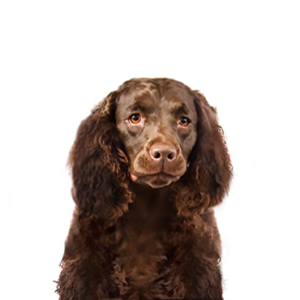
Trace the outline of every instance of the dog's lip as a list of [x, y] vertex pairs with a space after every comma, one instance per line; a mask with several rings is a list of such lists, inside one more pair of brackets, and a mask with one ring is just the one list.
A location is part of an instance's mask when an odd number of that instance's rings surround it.
[[140, 178], [147, 179], [145, 178], [151, 177], [149, 178], [153, 177], [170, 178], [174, 180], [179, 180], [181, 176], [174, 175], [168, 174], [162, 171], [161, 172], [150, 174], [144, 174], [136, 175], [132, 173], [130, 173], [131, 178], [133, 182], [137, 181]]

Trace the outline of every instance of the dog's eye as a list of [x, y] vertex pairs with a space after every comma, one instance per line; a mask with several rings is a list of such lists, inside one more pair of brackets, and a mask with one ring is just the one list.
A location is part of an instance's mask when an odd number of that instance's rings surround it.
[[133, 124], [137, 124], [141, 121], [141, 117], [140, 114], [134, 114], [129, 117], [129, 121]]
[[187, 117], [181, 117], [179, 121], [179, 125], [184, 126], [184, 127], [188, 126], [191, 122]]

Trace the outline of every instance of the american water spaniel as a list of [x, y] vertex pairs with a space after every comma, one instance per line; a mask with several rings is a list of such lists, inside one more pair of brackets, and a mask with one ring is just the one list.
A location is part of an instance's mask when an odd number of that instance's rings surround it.
[[201, 93], [192, 90], [181, 82], [164, 78], [151, 79], [144, 78], [129, 80], [105, 98], [79, 126], [76, 139], [70, 153], [69, 161], [73, 182], [72, 194], [76, 205], [61, 264], [62, 270], [56, 287], [61, 300], [136, 299], [222, 299], [222, 278], [220, 268], [221, 242], [212, 207], [220, 203], [227, 192], [232, 175], [232, 167], [222, 129], [218, 123], [215, 108], [211, 107]]

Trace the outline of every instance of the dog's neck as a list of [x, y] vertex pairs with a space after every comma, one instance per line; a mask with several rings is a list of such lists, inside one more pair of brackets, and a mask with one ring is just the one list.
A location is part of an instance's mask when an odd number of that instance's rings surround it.
[[171, 186], [168, 186], [160, 188], [155, 189], [145, 184], [143, 184], [131, 182], [129, 186], [131, 191], [137, 196], [135, 197], [141, 197], [145, 199], [147, 198], [156, 199], [167, 199], [169, 196], [171, 192]]
[[130, 218], [134, 218], [138, 222], [147, 223], [150, 227], [152, 223], [156, 223], [167, 217], [176, 213], [175, 209], [173, 205], [169, 200], [171, 192], [171, 187], [169, 186], [157, 189], [154, 189], [146, 185], [133, 183], [130, 185], [130, 189], [135, 195], [133, 203], [129, 204], [128, 211], [128, 217], [130, 214]]

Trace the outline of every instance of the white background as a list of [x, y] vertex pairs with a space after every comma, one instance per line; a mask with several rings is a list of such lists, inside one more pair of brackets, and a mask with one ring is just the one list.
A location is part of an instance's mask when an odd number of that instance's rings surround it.
[[16, 299], [58, 299], [53, 281], [59, 277], [61, 259], [74, 205], [70, 193], [71, 183], [66, 165], [67, 156], [79, 124], [96, 104], [126, 80], [135, 77], [170, 77], [183, 82], [193, 89], [199, 89], [218, 110], [220, 123], [225, 131], [235, 173], [230, 194], [216, 210], [223, 248], [224, 300], [300, 299], [299, 286], [299, 231], [300, 227], [299, 216], [299, 164], [300, 36], [300, 10], [297, 1], [127, 1], [2, 1], [0, 5], [0, 78], [1, 82], [0, 127], [0, 197], [1, 263], [0, 298], [5, 300]]

